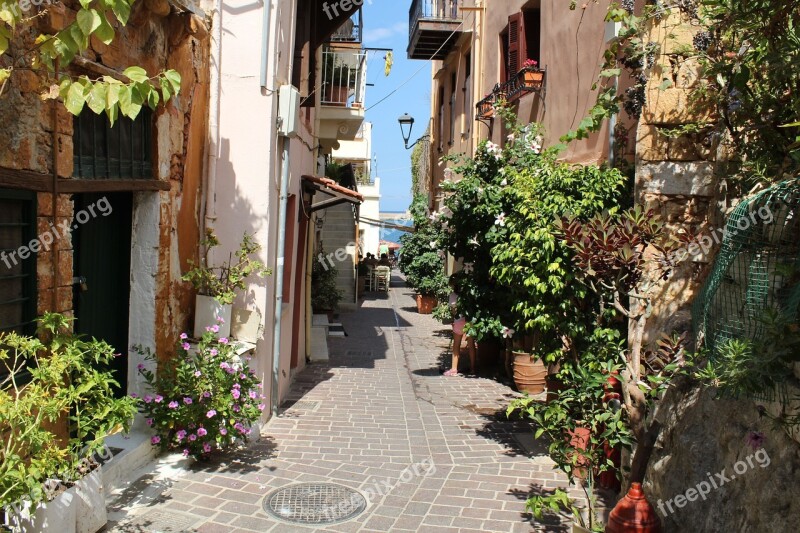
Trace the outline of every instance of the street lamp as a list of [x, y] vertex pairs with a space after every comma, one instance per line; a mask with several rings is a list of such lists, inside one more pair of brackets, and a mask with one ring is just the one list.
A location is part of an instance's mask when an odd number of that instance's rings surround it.
[[430, 135], [425, 135], [416, 140], [416, 141], [409, 146], [409, 140], [411, 136], [411, 133], [415, 119], [407, 113], [406, 113], [399, 117], [398, 121], [400, 125], [402, 135], [404, 140], [405, 146], [407, 150], [413, 147], [418, 143], [424, 139], [428, 139]]

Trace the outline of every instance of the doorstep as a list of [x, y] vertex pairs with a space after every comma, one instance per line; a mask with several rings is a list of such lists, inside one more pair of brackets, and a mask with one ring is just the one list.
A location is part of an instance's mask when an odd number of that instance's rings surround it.
[[111, 459], [104, 463], [103, 470], [103, 483], [107, 494], [129, 483], [134, 472], [154, 462], [159, 451], [158, 447], [152, 445], [150, 441], [151, 433], [143, 429], [134, 428], [127, 436], [119, 433], [105, 439], [105, 444], [113, 453], [118, 449], [122, 450], [115, 453]]

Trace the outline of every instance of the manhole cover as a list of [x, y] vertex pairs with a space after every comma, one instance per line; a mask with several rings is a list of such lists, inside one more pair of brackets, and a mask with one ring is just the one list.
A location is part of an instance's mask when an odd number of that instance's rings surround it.
[[305, 483], [285, 487], [272, 492], [266, 496], [263, 502], [263, 507], [268, 514], [282, 521], [298, 524], [331, 524], [349, 520], [362, 513], [366, 508], [367, 503], [365, 498], [358, 492], [345, 486], [329, 483]]

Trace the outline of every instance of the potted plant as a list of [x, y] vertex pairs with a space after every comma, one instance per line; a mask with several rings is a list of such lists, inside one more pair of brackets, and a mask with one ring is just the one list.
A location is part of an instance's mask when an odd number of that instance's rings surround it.
[[209, 257], [212, 249], [221, 244], [212, 230], [208, 230], [202, 244], [206, 253], [196, 267], [192, 261], [188, 262], [193, 268], [183, 275], [182, 279], [191, 283], [197, 292], [195, 309], [194, 338], [201, 338], [207, 327], [218, 326], [222, 337], [230, 336], [232, 305], [237, 291], [246, 290], [248, 277], [255, 275], [262, 277], [272, 272], [261, 262], [251, 257], [262, 249], [249, 234], [245, 233], [238, 250], [230, 254], [228, 261], [214, 267], [209, 265]]
[[536, 60], [530, 59], [526, 59], [521, 72], [523, 81], [524, 88], [530, 90], [537, 90], [541, 88], [543, 84], [544, 74], [544, 70], [540, 69]]
[[[336, 266], [329, 262], [317, 261], [313, 261], [311, 292], [311, 301], [312, 307], [315, 313], [325, 313], [332, 319], [333, 312], [338, 306], [339, 302], [343, 296], [343, 292], [337, 288], [337, 278], [338, 270]], [[324, 251], [321, 246], [316, 257], [324, 256]]]
[[[249, 366], [248, 358], [241, 359], [236, 355], [235, 346], [228, 338], [219, 335], [217, 325], [208, 327], [195, 347], [189, 344], [186, 332], [180, 335], [174, 361], [160, 371], [158, 376], [141, 364], [139, 371], [152, 392], [139, 399], [139, 407], [146, 417], [146, 423], [155, 431], [150, 443], [163, 449], [181, 450], [183, 455], [203, 459], [218, 451], [224, 451], [240, 442], [246, 441], [251, 432], [251, 425], [258, 420], [265, 407], [261, 384], [254, 371]], [[138, 351], [150, 360], [155, 360], [154, 353], [137, 346]]]
[[327, 83], [324, 89], [324, 100], [326, 105], [344, 106], [347, 104], [350, 88], [354, 82], [356, 73], [354, 69], [339, 59], [338, 54], [332, 51], [326, 51], [324, 54], [322, 69], [323, 75], [323, 82]]
[[111, 372], [102, 370], [115, 356], [113, 348], [103, 341], [81, 339], [71, 333], [71, 320], [61, 315], [48, 313], [39, 319], [39, 337], [29, 337], [10, 332], [0, 335], [0, 362], [8, 371], [8, 375], [0, 384], [0, 431], [6, 441], [0, 455], [0, 506], [4, 511], [6, 524], [13, 530], [28, 531], [56, 527], [61, 531], [95, 532], [106, 524], [101, 468], [95, 458], [105, 448], [104, 439], [115, 432], [128, 430], [136, 410], [133, 398], [115, 398], [115, 388], [119, 386]]
[[611, 468], [605, 454], [604, 442], [616, 446], [631, 446], [632, 436], [622, 420], [623, 411], [616, 406], [605, 401], [605, 386], [609, 373], [619, 371], [620, 367], [614, 363], [603, 362], [590, 359], [578, 365], [567, 365], [560, 375], [565, 385], [551, 402], [544, 403], [528, 396], [513, 401], [507, 411], [508, 416], [517, 411], [534, 422], [536, 429], [535, 438], [547, 435], [550, 441], [548, 453], [556, 468], [565, 472], [571, 485], [578, 484], [583, 490], [588, 503], [588, 511], [586, 516], [576, 507], [567, 490], [557, 489], [550, 494], [534, 496], [528, 500], [527, 507], [537, 519], [541, 519], [546, 512], [562, 510], [571, 512], [575, 519], [576, 531], [603, 531], [603, 525], [598, 516], [597, 498], [595, 492], [597, 476]]
[[[531, 334], [515, 336], [512, 340], [513, 370], [513, 377], [515, 385], [518, 391], [533, 395], [538, 395], [546, 390], [548, 370], [541, 357], [538, 357], [534, 352], [535, 336]], [[514, 330], [510, 330], [512, 335]]]

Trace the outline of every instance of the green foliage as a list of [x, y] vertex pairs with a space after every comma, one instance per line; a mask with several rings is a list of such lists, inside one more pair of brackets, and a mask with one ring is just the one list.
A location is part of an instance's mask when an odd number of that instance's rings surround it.
[[311, 291], [312, 307], [315, 312], [320, 311], [331, 311], [337, 308], [339, 302], [343, 296], [343, 292], [337, 288], [337, 279], [338, 270], [335, 265], [325, 259], [324, 249], [320, 248], [317, 256], [318, 260], [313, 261]]
[[[536, 439], [546, 435], [549, 441], [548, 454], [555, 463], [554, 468], [561, 470], [567, 475], [571, 483], [575, 483], [579, 475], [583, 480], [583, 488], [590, 506], [588, 525], [577, 511], [571, 498], [561, 490], [549, 495], [538, 495], [528, 500], [527, 505], [536, 518], [541, 518], [545, 512], [564, 510], [573, 512], [577, 521], [583, 526], [602, 532], [602, 524], [597, 515], [594, 489], [597, 476], [613, 467], [612, 461], [606, 457], [604, 446], [631, 448], [632, 436], [618, 402], [610, 402], [608, 394], [610, 376], [618, 375], [623, 367], [619, 363], [588, 353], [581, 358], [581, 365], [567, 365], [557, 376], [563, 385], [546, 404], [527, 396], [514, 400], [507, 409], [507, 414], [517, 413], [534, 422]], [[595, 338], [599, 343], [598, 351], [607, 352], [607, 339], [598, 334]]]
[[206, 250], [206, 254], [198, 267], [190, 260], [189, 264], [194, 267], [182, 276], [182, 280], [190, 282], [199, 294], [213, 297], [221, 304], [232, 304], [237, 292], [247, 289], [247, 279], [252, 275], [263, 277], [272, 273], [262, 262], [250, 257], [261, 250], [261, 246], [249, 235], [245, 233], [238, 250], [229, 256], [229, 260], [218, 267], [210, 267], [208, 258], [211, 250], [219, 245], [219, 241], [213, 232], [209, 230], [201, 244]]
[[[217, 450], [225, 450], [246, 439], [251, 431], [250, 426], [258, 420], [265, 406], [260, 382], [246, 360], [240, 360], [235, 352], [235, 346], [226, 338], [217, 338], [218, 326], [210, 326], [194, 350], [187, 341], [188, 335], [183, 333], [177, 347], [177, 357], [159, 370], [158, 376], [141, 364], [138, 371], [153, 393], [141, 397], [139, 406], [146, 416], [146, 422], [156, 432], [150, 442], [164, 449], [182, 449], [184, 455], [202, 458]], [[155, 366], [157, 358], [148, 350], [137, 347]]]
[[[4, 437], [4, 445], [0, 452], [0, 509], [26, 498], [34, 504], [47, 498], [42, 484], [49, 479], [58, 479], [68, 485], [86, 474], [87, 461], [104, 448], [104, 438], [121, 430], [127, 431], [136, 411], [135, 402], [132, 398], [115, 398], [114, 388], [119, 386], [110, 371], [105, 370], [116, 355], [112, 347], [103, 341], [85, 340], [71, 333], [71, 320], [61, 315], [48, 313], [39, 319], [39, 337], [29, 337], [11, 333], [0, 334], [0, 362], [10, 373], [0, 384], [0, 432]], [[70, 434], [66, 444], [55, 431], [65, 420]]]
[[134, 0], [81, 0], [75, 21], [54, 35], [36, 33], [32, 48], [24, 48], [29, 32], [36, 31], [37, 16], [29, 16], [18, 9], [16, 2], [0, 5], [0, 63], [6, 67], [0, 69], [0, 96], [2, 96], [8, 80], [16, 70], [31, 70], [48, 74], [50, 78], [54, 78], [58, 64], [59, 77], [45, 96], [49, 98], [62, 97], [65, 106], [70, 113], [78, 115], [86, 105], [96, 114], [106, 113], [112, 125], [120, 114], [134, 119], [144, 105], [154, 109], [162, 102], [167, 102], [180, 91], [181, 77], [177, 71], [169, 70], [150, 76], [141, 67], [131, 66], [123, 72], [126, 82], [107, 76], [95, 80], [85, 76], [73, 77], [64, 73], [74, 58], [89, 49], [91, 37], [107, 45], [111, 44], [116, 36], [114, 26], [126, 26]]
[[416, 195], [412, 204], [411, 211], [415, 229], [414, 233], [407, 233], [401, 237], [402, 251], [399, 264], [400, 270], [406, 275], [408, 284], [420, 294], [434, 296], [441, 300], [447, 297], [449, 293], [447, 282], [444, 271], [444, 255], [441, 251], [442, 236], [439, 229], [427, 215], [427, 197], [423, 195]]

